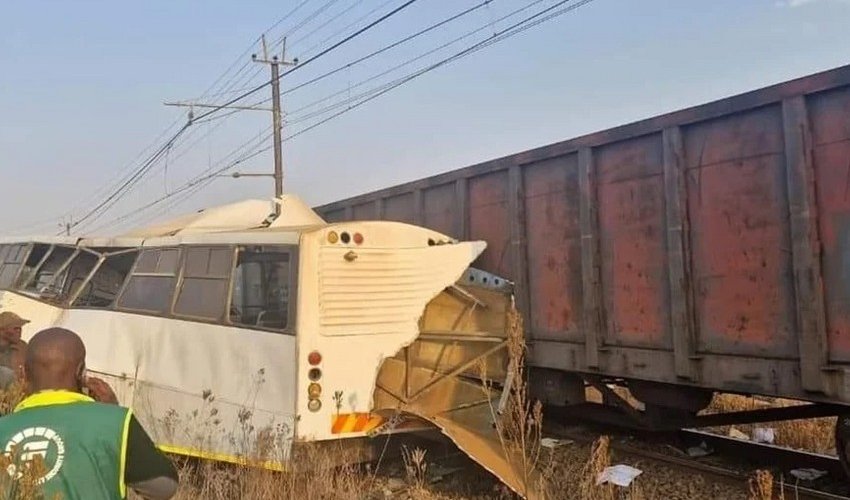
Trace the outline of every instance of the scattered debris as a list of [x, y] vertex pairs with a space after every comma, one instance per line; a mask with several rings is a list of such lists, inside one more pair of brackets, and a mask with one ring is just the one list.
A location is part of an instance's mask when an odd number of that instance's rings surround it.
[[599, 485], [609, 483], [622, 487], [628, 487], [637, 476], [643, 473], [641, 470], [624, 464], [619, 464], [614, 466], [610, 466], [606, 468], [598, 475], [596, 484]]
[[829, 472], [811, 468], [802, 468], [800, 469], [795, 469], [790, 471], [790, 474], [796, 478], [805, 481], [813, 481], [827, 475]]
[[446, 467], [436, 463], [431, 463], [428, 468], [429, 474], [428, 482], [431, 484], [436, 483], [442, 481], [445, 477], [461, 471], [463, 470], [463, 467]]
[[553, 449], [565, 445], [572, 444], [574, 441], [566, 439], [542, 438], [540, 442], [541, 446], [546, 448]]
[[773, 444], [775, 440], [775, 431], [773, 428], [757, 427], [753, 431], [752, 440], [757, 443]]
[[699, 446], [689, 447], [686, 451], [687, 455], [693, 458], [705, 457], [713, 453], [715, 451], [709, 447], [705, 441], [702, 441]]
[[750, 440], [750, 437], [748, 435], [734, 427], [731, 427], [728, 432], [728, 436], [737, 439], [746, 440]]

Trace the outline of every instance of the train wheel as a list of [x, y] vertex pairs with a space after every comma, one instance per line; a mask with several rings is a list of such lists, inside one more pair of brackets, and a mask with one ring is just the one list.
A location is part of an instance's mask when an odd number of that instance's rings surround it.
[[846, 415], [841, 415], [837, 418], [835, 430], [835, 440], [836, 452], [847, 476], [850, 477], [850, 414], [844, 414]]

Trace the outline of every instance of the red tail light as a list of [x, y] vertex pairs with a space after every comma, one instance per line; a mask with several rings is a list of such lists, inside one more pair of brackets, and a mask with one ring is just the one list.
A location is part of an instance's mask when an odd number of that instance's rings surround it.
[[308, 362], [311, 366], [315, 366], [317, 365], [321, 362], [322, 358], [321, 354], [317, 351], [312, 351], [308, 356]]

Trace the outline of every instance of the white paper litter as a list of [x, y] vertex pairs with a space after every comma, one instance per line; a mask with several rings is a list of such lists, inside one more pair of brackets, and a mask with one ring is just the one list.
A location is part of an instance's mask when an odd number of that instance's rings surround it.
[[829, 472], [810, 468], [803, 468], [801, 469], [795, 469], [790, 471], [791, 475], [798, 479], [806, 481], [812, 481], [824, 476]]
[[753, 431], [752, 440], [757, 443], [773, 444], [775, 440], [775, 431], [773, 428], [757, 427]]
[[572, 440], [559, 439], [551, 438], [542, 438], [540, 442], [541, 446], [546, 448], [553, 449], [565, 445], [573, 443]]
[[597, 478], [597, 485], [609, 483], [622, 487], [628, 487], [636, 477], [643, 473], [642, 471], [636, 468], [623, 464], [608, 467], [601, 472]]

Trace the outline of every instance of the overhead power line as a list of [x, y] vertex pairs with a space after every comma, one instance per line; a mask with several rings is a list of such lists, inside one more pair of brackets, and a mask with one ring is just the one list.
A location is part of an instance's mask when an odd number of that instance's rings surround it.
[[[98, 213], [107, 210], [112, 206], [136, 183], [141, 179], [175, 142], [196, 120], [200, 120], [245, 98], [270, 85], [272, 81], [268, 81], [240, 95], [219, 106], [191, 119], [137, 169], [134, 171], [132, 175], [108, 196], [71, 225], [71, 228], [76, 228], [88, 221], [99, 217]], [[312, 57], [301, 63], [287, 73], [294, 71], [326, 55], [341, 46], [386, 21], [416, 2], [418, 0], [407, 0], [407, 1], [336, 43]]]
[[[114, 177], [116, 181], [112, 184], [106, 183], [68, 210], [62, 217], [66, 217], [75, 212], [84, 203], [90, 200], [99, 198], [105, 192], [113, 192], [130, 179], [134, 177], [138, 171], [137, 163], [146, 153], [152, 149], [182, 120], [182, 116], [170, 125], [148, 146], [143, 150]], [[259, 37], [244, 50], [224, 72], [220, 74], [204, 92], [199, 99], [214, 95], [223, 95], [236, 93], [236, 90], [220, 90], [224, 89], [231, 89], [242, 72], [251, 65], [250, 61], [245, 62], [229, 79], [225, 79], [240, 62], [245, 60], [247, 55], [256, 44]], [[302, 0], [299, 4], [277, 20], [263, 32], [267, 33], [273, 30], [290, 18], [311, 0]], [[171, 150], [178, 144], [173, 136], [166, 144], [170, 144], [165, 150]], [[175, 135], [184, 139], [190, 136], [193, 131], [183, 137], [183, 129]], [[215, 92], [216, 87], [223, 82], [219, 91]], [[77, 222], [82, 222], [83, 218], [79, 218]], [[132, 171], [128, 170], [132, 167], [136, 169]]]
[[[494, 32], [492, 36], [477, 42], [443, 59], [363, 94], [361, 98], [344, 109], [286, 137], [284, 141], [291, 140], [371, 101], [431, 71], [467, 56], [501, 41], [512, 37], [542, 23], [550, 20], [592, 2], [594, 0], [582, 0], [569, 5], [570, 0], [562, 0], [547, 8], [533, 14], [501, 30]], [[149, 205], [159, 204], [178, 195], [187, 198], [201, 189], [216, 177], [234, 166], [269, 150], [271, 146], [253, 150], [253, 151], [209, 173], [205, 174], [190, 181], [174, 192], [165, 196]], [[139, 209], [133, 213], [140, 212], [144, 209]]]
[[[216, 168], [212, 166], [202, 173], [171, 192], [166, 194], [161, 197], [113, 219], [106, 223], [92, 230], [96, 231], [119, 224], [139, 215], [149, 209], [159, 205], [168, 200], [202, 184], [215, 179], [219, 175], [228, 170], [271, 149], [271, 147], [260, 148], [262, 144], [272, 137], [272, 131], [267, 131], [248, 140], [217, 162], [216, 166], [225, 164]], [[244, 154], [229, 162], [227, 160], [236, 156], [244, 150]]]
[[353, 61], [286, 90], [282, 95], [287, 95], [307, 86], [315, 83], [370, 59], [399, 46], [446, 25], [467, 15], [489, 4], [493, 0], [486, 0], [430, 26], [370, 53]]
[[[406, 2], [380, 17], [366, 26], [349, 35], [343, 39], [304, 61], [299, 63], [299, 65], [284, 73], [281, 76], [287, 75], [299, 70], [359, 36], [384, 22], [413, 4], [419, 0], [407, 0]], [[245, 98], [271, 85], [271, 81], [268, 81], [236, 97], [217, 107], [199, 115], [196, 119], [200, 120]]]
[[376, 12], [380, 11], [395, 0], [387, 0], [376, 6], [358, 18], [342, 28], [334, 32], [322, 40], [302, 52], [306, 55], [309, 54], [314, 50], [325, 45], [329, 41], [334, 39], [343, 33], [347, 32], [352, 28], [360, 24], [364, 20], [369, 18]]
[[[385, 86], [380, 90], [348, 107], [320, 121], [285, 138], [285, 142], [291, 140], [371, 101], [431, 71], [516, 35], [542, 23], [550, 20], [592, 2], [594, 0], [582, 0], [574, 4], [566, 5], [572, 0], [563, 0], [551, 6], [527, 17], [499, 31], [495, 32], [492, 36], [478, 42], [452, 55], [403, 77]], [[224, 166], [213, 173], [184, 185], [181, 192], [194, 188], [193, 194], [201, 189], [197, 186], [202, 182], [210, 182], [218, 175], [248, 158], [240, 158], [237, 162]], [[252, 152], [249, 156], [250, 159], [272, 148], [268, 146], [262, 149]], [[163, 198], [170, 199], [170, 195]]]
[[[402, 62], [356, 83], [299, 107], [289, 112], [289, 116], [296, 115], [300, 112], [314, 107], [335, 97], [348, 92], [396, 71], [415, 62], [467, 39], [483, 31], [492, 29], [493, 24], [507, 20], [543, 2], [545, 0], [535, 0], [529, 4], [514, 10], [507, 14], [474, 30], [465, 33], [436, 47]], [[380, 90], [387, 84], [383, 84], [377, 88], [362, 93], [303, 116], [299, 116], [295, 121], [301, 121], [327, 112], [345, 105], [350, 102], [354, 102], [365, 96]], [[326, 74], [343, 70], [346, 66], [342, 66]], [[290, 88], [290, 92], [297, 90], [300, 86]], [[362, 61], [357, 59], [352, 64]], [[320, 75], [315, 81], [325, 75]], [[437, 24], [446, 24], [443, 22]]]
[[163, 156], [180, 136], [186, 131], [192, 122], [187, 122], [184, 126], [179, 129], [173, 136], [150, 156], [134, 174], [101, 202], [92, 209], [87, 212], [83, 217], [73, 223], [70, 228], [75, 228], [81, 224], [96, 216], [97, 213], [111, 202], [118, 199], [123, 193], [143, 176], [159, 158]]

